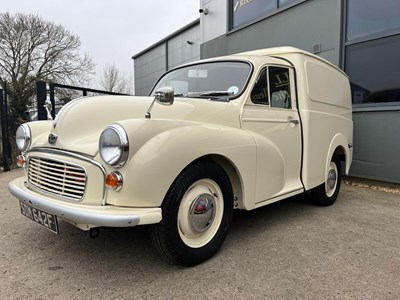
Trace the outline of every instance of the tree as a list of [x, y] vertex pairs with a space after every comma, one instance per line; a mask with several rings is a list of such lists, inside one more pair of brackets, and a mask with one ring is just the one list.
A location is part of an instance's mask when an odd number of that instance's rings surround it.
[[81, 56], [80, 49], [81, 44], [80, 38], [72, 33], [62, 26], [43, 19], [36, 15], [19, 13], [12, 15], [8, 13], [0, 13], [0, 82], [4, 89], [4, 82], [8, 82], [7, 90], [10, 101], [10, 111], [13, 117], [17, 118], [22, 116], [30, 99], [35, 95], [36, 81], [41, 80], [73, 85], [87, 83], [93, 74], [94, 64], [87, 54]]
[[107, 91], [112, 92], [127, 94], [133, 94], [133, 76], [126, 76], [120, 72], [114, 64], [107, 64], [103, 70], [103, 74], [101, 80], [101, 87]]

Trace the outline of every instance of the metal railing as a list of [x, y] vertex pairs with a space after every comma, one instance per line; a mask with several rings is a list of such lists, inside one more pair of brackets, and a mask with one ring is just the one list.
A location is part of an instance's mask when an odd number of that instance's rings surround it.
[[[78, 91], [82, 91], [82, 96], [87, 96], [89, 93], [115, 95], [128, 95], [112, 92], [88, 88], [52, 83], [47, 84], [45, 81], [37, 81], [36, 85], [37, 89], [36, 100], [37, 102], [34, 110], [37, 111], [37, 120], [47, 120], [49, 117], [46, 108], [46, 102], [49, 94], [49, 99], [51, 103], [51, 116], [54, 120], [56, 113], [56, 89], [64, 89]], [[2, 165], [0, 159], [0, 171], [10, 171], [13, 162], [12, 157], [12, 150], [11, 139], [13, 136], [11, 132], [14, 128], [16, 126], [10, 118], [8, 106], [7, 91], [7, 85], [4, 83], [5, 90], [0, 89], [0, 125], [1, 129], [0, 134], [1, 139], [0, 144], [0, 151], [2, 158]], [[27, 119], [30, 120], [29, 116]]]
[[50, 96], [51, 108], [52, 106], [51, 113], [52, 118], [55, 118], [56, 111], [55, 90], [57, 88], [65, 89], [69, 90], [82, 91], [82, 96], [86, 96], [90, 93], [102, 94], [113, 95], [128, 95], [124, 94], [95, 89], [66, 85], [61, 84], [53, 83], [48, 84], [49, 88], [47, 90], [47, 83], [43, 81], [37, 81], [37, 100], [38, 116], [38, 120], [47, 120], [47, 112], [45, 108], [48, 92]]
[[[3, 160], [2, 165], [4, 171], [10, 171], [10, 166], [12, 162], [11, 160], [12, 154], [11, 155], [10, 134], [9, 125], [8, 118], [9, 120], [8, 114], [7, 95], [6, 90], [0, 89], [0, 106], [1, 134], [2, 156]], [[4, 84], [4, 85], [6, 89], [6, 84]]]

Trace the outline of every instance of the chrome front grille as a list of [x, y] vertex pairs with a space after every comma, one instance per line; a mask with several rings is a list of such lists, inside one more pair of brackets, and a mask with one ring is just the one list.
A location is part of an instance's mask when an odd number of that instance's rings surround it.
[[35, 157], [30, 157], [28, 163], [28, 181], [32, 186], [41, 191], [74, 200], [81, 200], [84, 196], [87, 177], [85, 169], [79, 166], [51, 159]]

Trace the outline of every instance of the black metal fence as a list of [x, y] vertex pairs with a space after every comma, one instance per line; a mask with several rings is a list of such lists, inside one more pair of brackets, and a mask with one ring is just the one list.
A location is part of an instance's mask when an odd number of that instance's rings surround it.
[[[8, 106], [7, 95], [6, 90], [0, 89], [0, 114], [1, 138], [1, 142], [0, 146], [1, 148], [1, 152], [0, 167], [2, 167], [4, 171], [9, 171], [12, 163], [11, 159], [12, 155], [10, 140], [10, 128], [9, 123]], [[7, 87], [5, 83], [5, 89]]]
[[[35, 118], [30, 118], [32, 117], [27, 109], [27, 115], [23, 118], [29, 120], [48, 120], [48, 115], [45, 107], [46, 103], [46, 100], [50, 100], [52, 109], [51, 110], [51, 114], [52, 118], [55, 118], [56, 112], [62, 105], [62, 103], [56, 101], [56, 89], [75, 91], [82, 93], [77, 96], [87, 96], [89, 93], [94, 94], [125, 95], [127, 94], [123, 94], [87, 88], [53, 83], [48, 84], [43, 81], [39, 81], [35, 84], [37, 89], [36, 102], [31, 110], [35, 112]], [[15, 144], [13, 148], [12, 141], [14, 138], [14, 133], [19, 124], [17, 120], [12, 120], [9, 113], [7, 94], [7, 90], [0, 89], [0, 124], [1, 128], [0, 135], [1, 140], [0, 143], [0, 170], [9, 171], [13, 163], [12, 156], [13, 158], [13, 149], [15, 150]]]
[[86, 96], [90, 93], [95, 94], [121, 95], [127, 95], [124, 94], [94, 89], [75, 86], [65, 85], [61, 84], [53, 83], [48, 84], [48, 90], [47, 87], [47, 83], [43, 81], [37, 81], [37, 102], [38, 116], [38, 120], [47, 120], [47, 112], [45, 108], [45, 104], [49, 94], [49, 99], [51, 103], [52, 107], [51, 114], [53, 119], [55, 117], [57, 104], [55, 94], [56, 96], [55, 89], [61, 89], [77, 91], [81, 92], [82, 96]]

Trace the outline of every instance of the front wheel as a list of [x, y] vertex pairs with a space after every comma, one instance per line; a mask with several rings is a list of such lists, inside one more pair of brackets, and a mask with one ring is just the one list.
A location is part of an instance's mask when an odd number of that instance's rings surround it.
[[328, 168], [325, 182], [311, 191], [311, 195], [313, 203], [322, 206], [329, 206], [333, 204], [336, 200], [340, 190], [341, 182], [341, 166], [339, 158], [336, 156], [334, 156], [331, 161]]
[[153, 243], [160, 254], [170, 262], [185, 266], [191, 266], [201, 263], [210, 258], [218, 251], [226, 236], [231, 222], [233, 211], [233, 196], [230, 181], [223, 169], [210, 161], [201, 161], [186, 168], [177, 178], [169, 190], [162, 204], [162, 213], [163, 217], [161, 222], [151, 227], [151, 235]]

